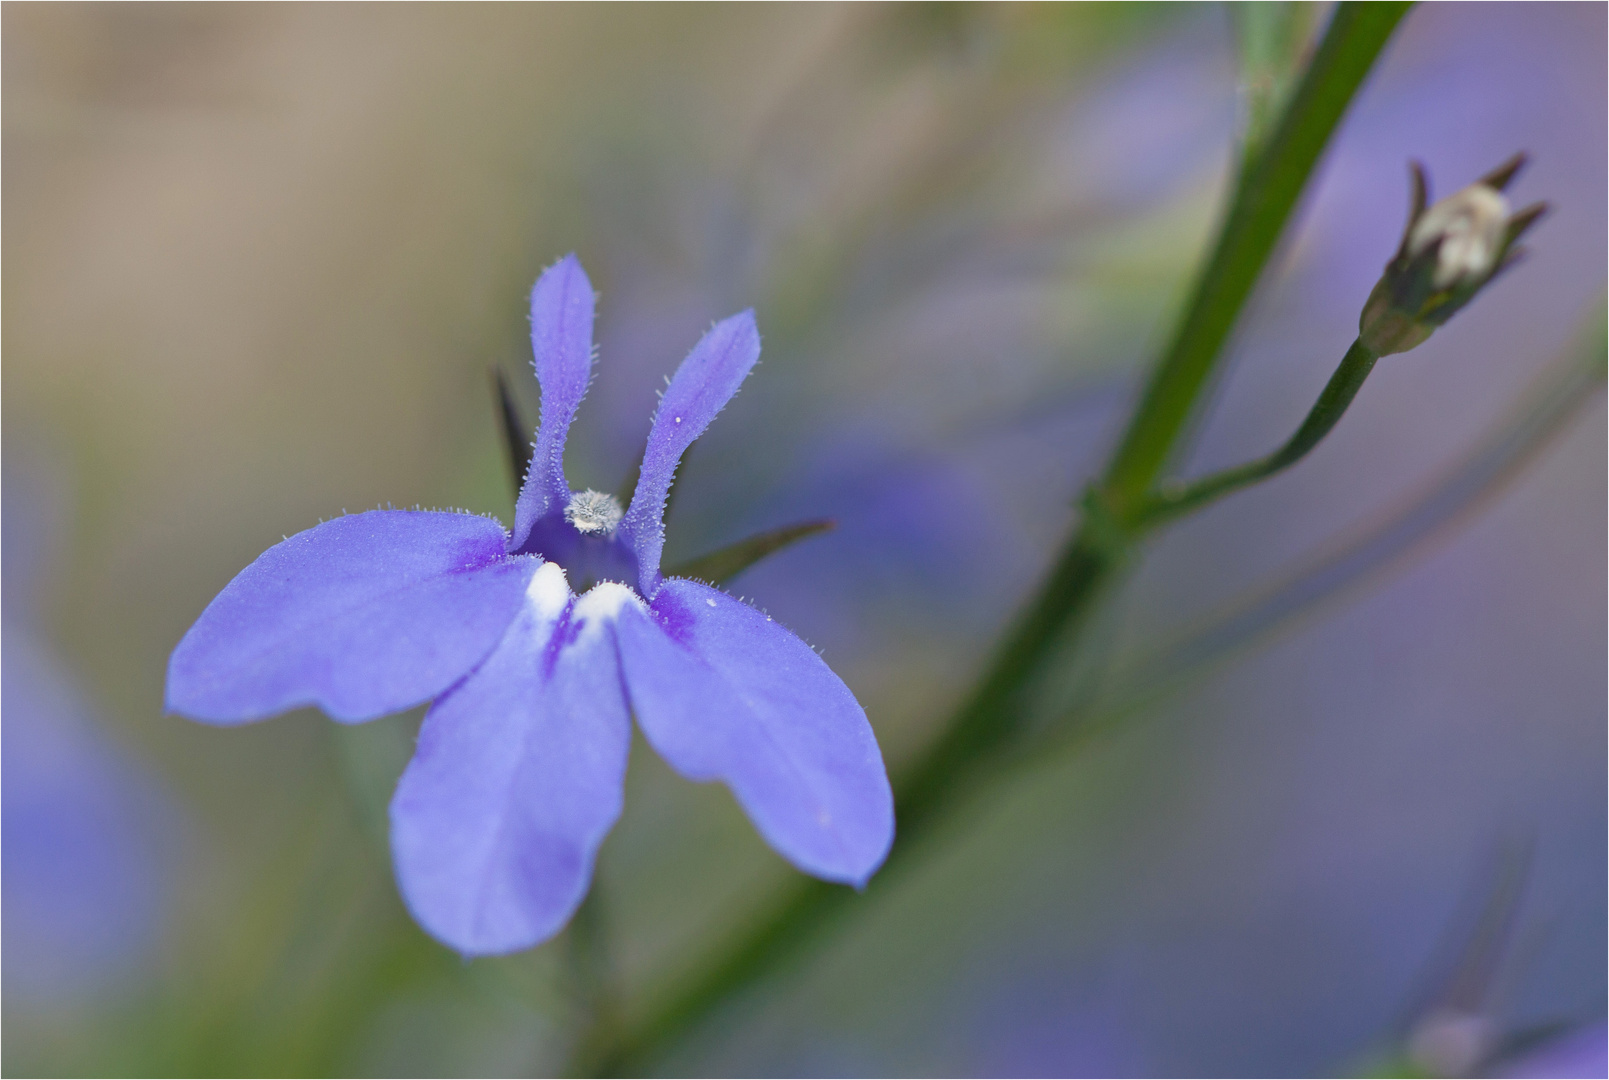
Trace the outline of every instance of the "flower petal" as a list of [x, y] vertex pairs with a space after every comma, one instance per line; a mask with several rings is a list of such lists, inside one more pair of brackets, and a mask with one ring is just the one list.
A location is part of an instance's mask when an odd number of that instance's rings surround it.
[[534, 523], [555, 510], [561, 511], [571, 495], [563, 471], [563, 453], [569, 427], [588, 386], [591, 371], [595, 296], [589, 280], [574, 253], [544, 271], [533, 288], [530, 309], [533, 362], [542, 392], [540, 425], [528, 473], [516, 503], [515, 524], [509, 551], [519, 550]]
[[659, 562], [663, 544], [663, 509], [680, 457], [736, 392], [760, 355], [760, 341], [752, 311], [744, 311], [717, 324], [697, 343], [679, 367], [663, 394], [651, 429], [633, 498], [618, 531], [636, 553], [643, 596], [652, 597], [659, 584]]
[[391, 804], [392, 846], [400, 888], [417, 921], [439, 939], [469, 956], [503, 953], [531, 947], [560, 930], [586, 893], [597, 848], [620, 813], [630, 731], [615, 646], [605, 626], [622, 598], [636, 602], [622, 585], [603, 585], [573, 603], [561, 569], [549, 562], [531, 579], [530, 599], [496, 649], [473, 674], [434, 705], [421, 730], [417, 753], [405, 772]]
[[877, 743], [864, 713], [848, 688], [805, 643], [762, 613], [714, 589], [687, 579], [666, 579], [646, 614], [640, 608], [622, 609], [615, 629], [630, 701], [648, 741], [675, 768], [690, 779], [726, 781], [766, 840], [800, 869], [825, 879], [863, 885], [885, 858], [893, 837], [893, 800]]
[[177, 646], [168, 665], [167, 710], [214, 723], [231, 724], [260, 719], [291, 708], [315, 704], [340, 721], [366, 720], [415, 705], [447, 688], [490, 652], [519, 607], [525, 586], [539, 561], [505, 556], [506, 535], [497, 521], [469, 514], [404, 511], [373, 511], [332, 520], [293, 536], [263, 553], [213, 600]]

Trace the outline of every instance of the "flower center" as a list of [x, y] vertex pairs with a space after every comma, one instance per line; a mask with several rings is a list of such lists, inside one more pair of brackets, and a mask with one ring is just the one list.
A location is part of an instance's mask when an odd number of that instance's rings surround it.
[[585, 535], [612, 536], [623, 515], [623, 510], [618, 501], [611, 495], [590, 489], [573, 494], [564, 511], [565, 520], [579, 532]]
[[616, 534], [624, 513], [620, 504], [612, 495], [589, 489], [571, 495], [561, 511], [553, 511], [534, 524], [519, 553], [536, 554], [564, 569], [572, 589], [579, 595], [599, 582], [616, 581], [635, 589], [638, 582], [638, 568], [633, 550]]

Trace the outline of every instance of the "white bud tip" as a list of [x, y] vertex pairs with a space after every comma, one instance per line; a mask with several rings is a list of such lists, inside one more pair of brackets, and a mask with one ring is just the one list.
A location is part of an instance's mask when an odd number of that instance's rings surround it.
[[1415, 225], [1409, 239], [1408, 254], [1417, 255], [1439, 239], [1437, 263], [1432, 280], [1436, 287], [1445, 288], [1462, 280], [1482, 278], [1494, 270], [1510, 214], [1508, 203], [1502, 194], [1482, 184], [1474, 184], [1436, 203], [1427, 210]]

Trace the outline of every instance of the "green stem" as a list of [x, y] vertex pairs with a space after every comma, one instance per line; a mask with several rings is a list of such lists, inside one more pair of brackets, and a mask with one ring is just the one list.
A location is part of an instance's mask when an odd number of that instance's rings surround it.
[[[1342, 3], [1274, 132], [1244, 169], [1211, 257], [1102, 484], [1090, 492], [1082, 525], [1063, 550], [1044, 585], [1012, 628], [977, 688], [932, 745], [895, 785], [898, 832], [889, 860], [870, 888], [885, 888], [891, 870], [907, 862], [919, 837], [962, 792], [1002, 759], [1030, 722], [1028, 704], [1051, 659], [1070, 643], [1134, 554], [1139, 535], [1123, 526], [1126, 511], [1143, 504], [1191, 414], [1215, 362], [1336, 124], [1409, 4], [1403, 3]], [[699, 969], [675, 983], [642, 1019], [614, 1031], [590, 1031], [569, 1067], [574, 1075], [637, 1073], [734, 993], [794, 957], [857, 896], [849, 888], [799, 878], [755, 924]]]
[[1275, 452], [1242, 465], [1226, 469], [1193, 481], [1165, 485], [1134, 510], [1129, 524], [1136, 531], [1147, 531], [1199, 509], [1224, 496], [1267, 478], [1289, 467], [1306, 455], [1329, 433], [1350, 405], [1379, 358], [1359, 341], [1354, 341], [1315, 404], [1294, 435]]

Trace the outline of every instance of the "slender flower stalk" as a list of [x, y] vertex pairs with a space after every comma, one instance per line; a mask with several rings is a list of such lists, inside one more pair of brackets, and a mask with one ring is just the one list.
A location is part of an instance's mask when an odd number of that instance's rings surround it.
[[1378, 358], [1361, 340], [1355, 340], [1310, 412], [1293, 436], [1277, 450], [1266, 456], [1194, 481], [1165, 483], [1134, 512], [1130, 526], [1139, 531], [1148, 531], [1197, 510], [1226, 495], [1256, 483], [1290, 467], [1312, 450], [1337, 424], [1372, 371]]

